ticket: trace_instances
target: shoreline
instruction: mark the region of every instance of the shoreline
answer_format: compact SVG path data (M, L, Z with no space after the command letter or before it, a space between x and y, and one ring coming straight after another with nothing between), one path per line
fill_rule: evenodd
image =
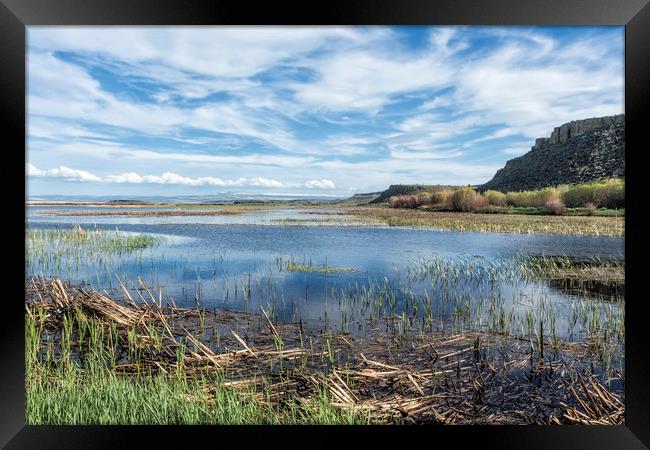
M162 211L47 211L40 214L61 217L157 217L227 216L248 213L252 214L285 209L289 210L306 209L305 215L320 215L333 217L330 219L320 219L296 218L274 219L269 223L243 223L240 225L259 225L345 227L362 227L375 228L406 227L459 232L485 232L531 234L606 236L625 237L625 216L613 217L578 215L500 214L468 212L455 212L391 208L384 206L325 204L317 205L277 204L195 205L166 205L131 205L130 207L166 209ZM115 208L125 207L125 205L109 206ZM57 204L49 204L46 206L62 206ZM232 222L225 225L237 225ZM223 225L215 222L214 226Z

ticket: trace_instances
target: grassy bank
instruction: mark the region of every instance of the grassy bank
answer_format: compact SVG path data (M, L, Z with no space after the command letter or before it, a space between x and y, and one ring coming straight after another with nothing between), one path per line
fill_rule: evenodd
M572 185L563 185L535 190L504 193L492 190L478 192L471 187L439 189L433 192L423 192L413 195L406 195L391 197L388 203L392 208L425 208L443 211L491 213L545 214L556 215L616 216L624 214L625 200L624 179L610 179L601 181Z
M393 208L382 206L362 206L343 210L340 214L351 215L392 226L430 227L445 230L463 232L467 231L480 232L568 234L606 236L624 236L624 217L570 216L561 216L518 214L481 214L469 212L454 212Z

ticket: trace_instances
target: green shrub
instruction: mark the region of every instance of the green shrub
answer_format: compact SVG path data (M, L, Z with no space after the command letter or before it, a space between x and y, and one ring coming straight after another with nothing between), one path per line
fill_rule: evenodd
M586 183L569 187L563 195L563 200L568 207L585 207L589 204L596 208L606 207L607 208L623 208L625 199L624 180L620 179L610 179L605 181Z
M507 204L511 206L522 207L545 207L547 201L557 198L562 198L562 193L569 187L565 186L560 186L556 187L549 187L537 190L516 192L508 192L506 195Z

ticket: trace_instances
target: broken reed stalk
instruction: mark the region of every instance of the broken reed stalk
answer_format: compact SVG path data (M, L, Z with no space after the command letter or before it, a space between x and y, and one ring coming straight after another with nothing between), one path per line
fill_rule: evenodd
M544 358L544 322L540 320L539 323L539 359L543 360Z
M569 389L573 398L582 410L580 410L575 406L569 406L563 403L564 412L563 416L571 422L590 425L619 425L624 423L624 403L613 394L606 390L602 384L591 375L587 383L578 372L577 376L583 395L580 395L571 385Z
M265 318L269 326L270 331L275 338L280 342L282 342L282 339L270 319L267 313L262 306L263 305L259 305L259 307Z

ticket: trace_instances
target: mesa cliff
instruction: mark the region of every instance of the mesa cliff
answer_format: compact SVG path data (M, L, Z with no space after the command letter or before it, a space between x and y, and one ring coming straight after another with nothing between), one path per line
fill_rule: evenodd
M625 127L624 114L573 121L555 128L549 137L537 139L529 152L506 162L506 166L497 171L492 179L478 188L481 192L489 189L504 192L536 189L557 185L582 183L605 178L623 178L625 170Z

